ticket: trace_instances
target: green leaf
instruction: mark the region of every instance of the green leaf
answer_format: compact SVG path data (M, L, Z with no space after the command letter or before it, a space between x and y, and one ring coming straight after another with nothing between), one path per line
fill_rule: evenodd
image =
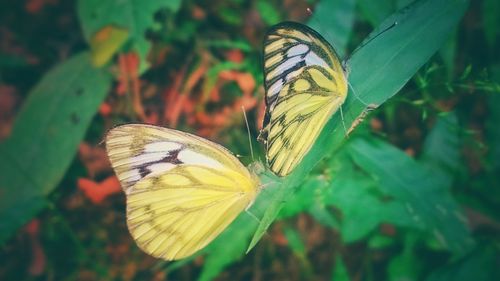
M500 96L497 92L497 94L489 95L487 104L489 110L489 114L488 118L486 122L486 131L487 139L489 147L489 155L488 157L493 166L496 171L500 171L500 110ZM493 81L500 81L500 65L496 65L496 66L492 68L492 77Z
M405 9L394 14L381 25L377 30L383 30L392 25L397 21L397 25L362 47L354 54L349 62L351 67L350 84L356 91L356 95L350 92L342 108L343 118L338 113L333 116L325 126L310 152L306 156L293 173L284 178L275 180L279 187L275 197L268 205L267 209L250 244L249 250L256 244L277 216L283 205L283 201L292 197L294 192L310 171L323 157L330 154L342 144L345 134L342 124L343 121L348 129L352 123L367 107L354 96L361 97L365 102L380 104L397 93L416 72L440 47L463 15L468 5L468 0L427 0L419 1Z
M439 116L434 127L429 134L424 142L423 151L420 161L427 169L433 173L433 177L439 180L444 188L449 188L457 172L464 168L462 164L463 162L460 155L461 141L459 134L460 133L460 129L456 115L453 111Z
M466 220L451 197L446 186L442 186L442 182L434 177L433 173L393 146L378 140L364 140L359 138L351 141L348 149L356 164L367 172L377 181L382 192L398 201L404 202L408 211L413 217L416 224L423 223L427 231L432 234L442 245L459 254L466 252L474 243L471 238L466 224Z
M84 53L75 56L49 71L30 93L17 116L11 136L5 142L0 145L0 189L0 243L4 241L19 227L25 223L47 204L44 197L52 191L60 181L73 159L78 146L99 106L105 97L111 84L111 74L91 66L89 53Z
M420 270L421 265L419 260L414 254L414 247L416 240L416 236L410 234L405 237L404 249L402 253L392 258L388 267L388 275L390 281L407 281L418 280L418 274Z
M394 239L388 236L383 235L379 234L374 234L376 235L371 236L369 240L368 241L368 245L370 249L374 249L376 250L386 248L392 246L394 243Z
M129 35L127 29L119 28L112 26L106 26L100 30L92 36L90 44L91 50L91 56L92 62L94 66L99 67L103 66L109 62L112 58L115 53L124 45Z
M344 264L340 255L337 255L334 269L332 276L332 281L349 281L350 279L347 269Z
M350 157L344 152L340 152L335 155L331 165L331 173L332 181L325 200L327 204L335 206L339 208L342 214L342 220L340 226L340 231L342 235L342 240L347 243L356 241L366 236L370 233L376 230L379 225L384 222L406 227L419 225L415 223L406 209L404 203L394 200L390 201L382 197L378 191L379 187L377 182L356 169ZM346 151L350 151L350 144L347 145Z
M440 50L440 54L445 66L446 66L447 70L447 75L448 81L452 80L455 73L455 59L457 48L457 30L455 30L452 34L447 40L443 46Z
M323 0L316 6L313 14L308 23L311 27L321 33L325 39L327 39L341 57L343 57L345 53L348 41L351 35L354 24L355 0Z
M306 256L306 252L304 243L301 238L299 233L293 229L287 226L284 230L284 234L288 242L288 244L296 256L303 258Z
M141 60L141 71L145 70L146 66L146 58L150 48L150 44L146 39L145 35L148 28L152 27L154 22L154 13L163 8L169 9L170 11L175 12L180 8L181 0L109 0L105 1L97 0L78 0L78 13L84 36L86 40L90 43L94 35L103 28L107 26L114 26L118 28L127 30L132 42L132 47L138 54Z

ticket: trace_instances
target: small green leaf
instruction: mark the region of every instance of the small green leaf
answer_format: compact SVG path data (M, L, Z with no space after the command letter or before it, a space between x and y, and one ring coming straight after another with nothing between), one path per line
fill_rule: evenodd
M105 26L95 34L92 37L90 41L91 51L91 57L93 65L97 67L100 67L108 63L116 52L121 48L128 38L128 30L113 26Z
M389 247L394 244L394 239L390 237L384 235L378 234L374 234L376 235L371 236L369 240L368 241L368 247L371 249L382 249L388 247Z
M418 277L421 265L419 259L414 255L413 250L415 242L415 235L407 235L405 240L403 252L400 254L392 258L388 267L388 275L390 281L408 281L419 280Z
M451 81L453 77L455 70L455 63L456 59L455 58L457 50L457 30L455 30L447 40L443 46L440 50L440 54L445 66L446 66L447 72L448 81Z
M423 151L420 162L426 166L429 171L432 171L434 177L439 179L443 188L449 188L455 176L460 170L464 168L462 164L463 162L460 157L460 149L461 145L459 135L460 129L456 115L453 111L439 116L434 127L429 134L424 142Z
M298 232L293 229L287 226L284 230L284 234L288 242L288 244L294 253L296 255L300 257L306 257L305 246Z

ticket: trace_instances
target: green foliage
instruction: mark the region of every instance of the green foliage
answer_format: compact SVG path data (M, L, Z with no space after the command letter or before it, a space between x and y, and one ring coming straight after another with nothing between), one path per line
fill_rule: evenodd
M111 84L111 77L108 73L91 67L89 53L82 53L71 58L49 71L41 81L33 88L18 115L11 136L0 145L0 185L2 192L0 199L0 243L4 242L16 229L25 223L44 207L48 204L45 198L60 182L75 155L77 148L85 133L98 107L106 95Z

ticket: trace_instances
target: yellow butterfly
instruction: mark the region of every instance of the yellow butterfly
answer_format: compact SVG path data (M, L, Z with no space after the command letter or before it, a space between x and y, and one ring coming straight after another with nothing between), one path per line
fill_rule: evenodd
M345 101L347 94L347 75L338 56L333 48L322 36L312 29L304 25L293 22L283 22L272 27L266 36L264 43L264 78L266 93L265 99L266 109L263 125L259 138L265 145L267 162L271 170L279 176L286 176L298 165L309 151L326 123Z
M240 213L252 204L260 189L258 177L245 168L238 159L222 146L191 134L171 129L149 125L129 124L114 128L106 136L106 147L109 159L120 181L127 198L127 224L131 234L141 249L153 256L169 260L180 259L191 255L204 247L220 234Z

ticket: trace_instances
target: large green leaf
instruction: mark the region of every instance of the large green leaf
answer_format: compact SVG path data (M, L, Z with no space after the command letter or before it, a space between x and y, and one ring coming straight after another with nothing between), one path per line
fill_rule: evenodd
M162 8L166 8L175 12L180 8L181 0L108 0L104 1L98 0L78 0L78 13L83 32L87 42L91 42L92 37L95 33L108 26L114 26L128 30L128 33L132 42L133 49L138 53L141 59L141 63L144 65L148 52L150 48L150 44L145 37L147 29L152 27L154 23L154 13Z
M75 56L49 71L30 93L18 115L11 135L5 142L0 145L0 200L0 243L10 236L16 229L25 223L37 213L46 203L44 197L54 189L60 181L75 155L78 145L83 137L90 122L107 93L111 83L111 75L104 71L91 67L89 53L84 53Z
M352 144L348 143L343 150L336 154L330 162L330 176L332 180L329 187L323 189L325 204L336 206L342 212L342 220L340 224L340 231L343 241L349 243L365 237L376 229L382 223L389 223L400 226L409 227L422 227L422 224L415 223L405 207L405 203L397 200L387 200L387 196L380 192L379 182L369 177L357 168L349 154Z
M400 150L391 145L375 139L369 140L358 138L349 143L347 148L357 165L370 174L378 183L379 188L388 196L405 203L407 210L414 220L415 224L424 224L426 230L434 236L442 245L455 252L461 254L469 250L473 243L466 224L466 219L461 213L457 205L452 199L447 186L444 186L439 177L434 177L433 171L426 168Z
M323 156L328 155L342 144L345 134L342 123L349 127L355 118L361 114L366 108L366 104L360 102L359 97L367 103L379 105L398 92L416 72L441 46L463 15L468 5L468 0L426 0L416 2L412 5L394 14L381 24L378 30L384 30L390 26L394 26L362 47L353 56L349 62L351 73L349 80L351 89L355 89L356 95L351 90L342 108L343 118L338 114L334 115L328 122L311 150L294 172L285 178L278 180L281 186L275 194L275 198L269 205L250 244L250 249L254 246L277 216L285 201L292 197L295 190L306 177L309 172ZM371 37L379 31L375 31Z

